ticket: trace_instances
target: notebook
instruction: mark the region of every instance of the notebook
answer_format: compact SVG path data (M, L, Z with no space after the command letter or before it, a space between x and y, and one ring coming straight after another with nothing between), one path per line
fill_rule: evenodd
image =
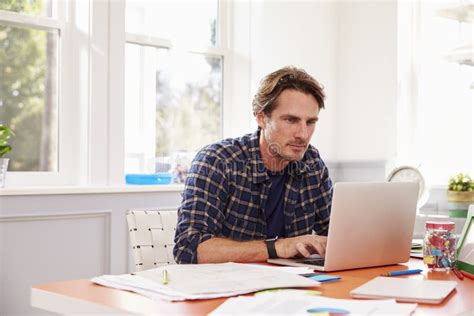
M272 259L266 260L270 263L293 266L305 266L320 271L333 271L396 264L409 260L416 213L416 208L418 196L418 183L357 183L352 183L335 183L334 190L325 259L320 257L284 259Z
M389 277L377 277L350 292L353 298L369 298L382 299L393 298L401 302L414 302L432 304L437 304L442 302L455 288L457 283L452 281L413 279Z
M411 251L410 256L413 258L423 258L423 239L414 239L412 240Z

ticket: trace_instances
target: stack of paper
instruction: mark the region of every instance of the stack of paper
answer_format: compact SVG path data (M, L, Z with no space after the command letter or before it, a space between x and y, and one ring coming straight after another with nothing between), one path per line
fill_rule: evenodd
M411 252L410 256L412 257L419 258L423 258L423 239L413 239L412 242L411 248Z
M154 299L162 299L176 301L198 299L204 299L233 296L273 288L306 287L314 287L320 285L319 282L300 276L294 273L271 267L249 265L234 263L218 264L178 265L170 265L139 272L134 275L120 275L116 276L106 275L92 279L93 282L102 285L136 292ZM163 270L167 270L167 282L162 282Z
M293 291L285 291L269 292L264 294L252 296L241 296L228 299L210 314L211 316L228 315L273 315L277 314L292 315L307 315L313 311L321 311L327 315L331 313L358 315L410 315L416 308L417 304L402 304L398 303L394 300L379 300L369 301L365 300L361 301L330 298L307 294L303 291L298 292Z

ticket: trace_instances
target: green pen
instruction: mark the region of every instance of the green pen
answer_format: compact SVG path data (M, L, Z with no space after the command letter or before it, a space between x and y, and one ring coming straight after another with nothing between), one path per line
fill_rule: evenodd
M163 269L162 276L162 283L163 285L167 285L168 283L168 273L166 269L164 271Z

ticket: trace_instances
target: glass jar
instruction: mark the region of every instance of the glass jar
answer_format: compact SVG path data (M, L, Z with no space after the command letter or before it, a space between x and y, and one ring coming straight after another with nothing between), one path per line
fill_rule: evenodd
M423 259L425 264L431 269L435 271L443 271L451 269L453 267L456 260L456 239L454 233L455 224L452 222L437 222L427 221L425 224L425 236L423 242Z

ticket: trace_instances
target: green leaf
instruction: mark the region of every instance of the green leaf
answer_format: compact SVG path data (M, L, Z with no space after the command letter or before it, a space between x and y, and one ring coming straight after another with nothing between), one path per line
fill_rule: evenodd
M0 157L1 157L7 153L11 151L11 149L12 149L10 145L5 145L7 146L0 146Z
M450 178L448 184L448 189L452 191L470 191L474 190L474 182L472 178L466 173L460 173L455 176Z

